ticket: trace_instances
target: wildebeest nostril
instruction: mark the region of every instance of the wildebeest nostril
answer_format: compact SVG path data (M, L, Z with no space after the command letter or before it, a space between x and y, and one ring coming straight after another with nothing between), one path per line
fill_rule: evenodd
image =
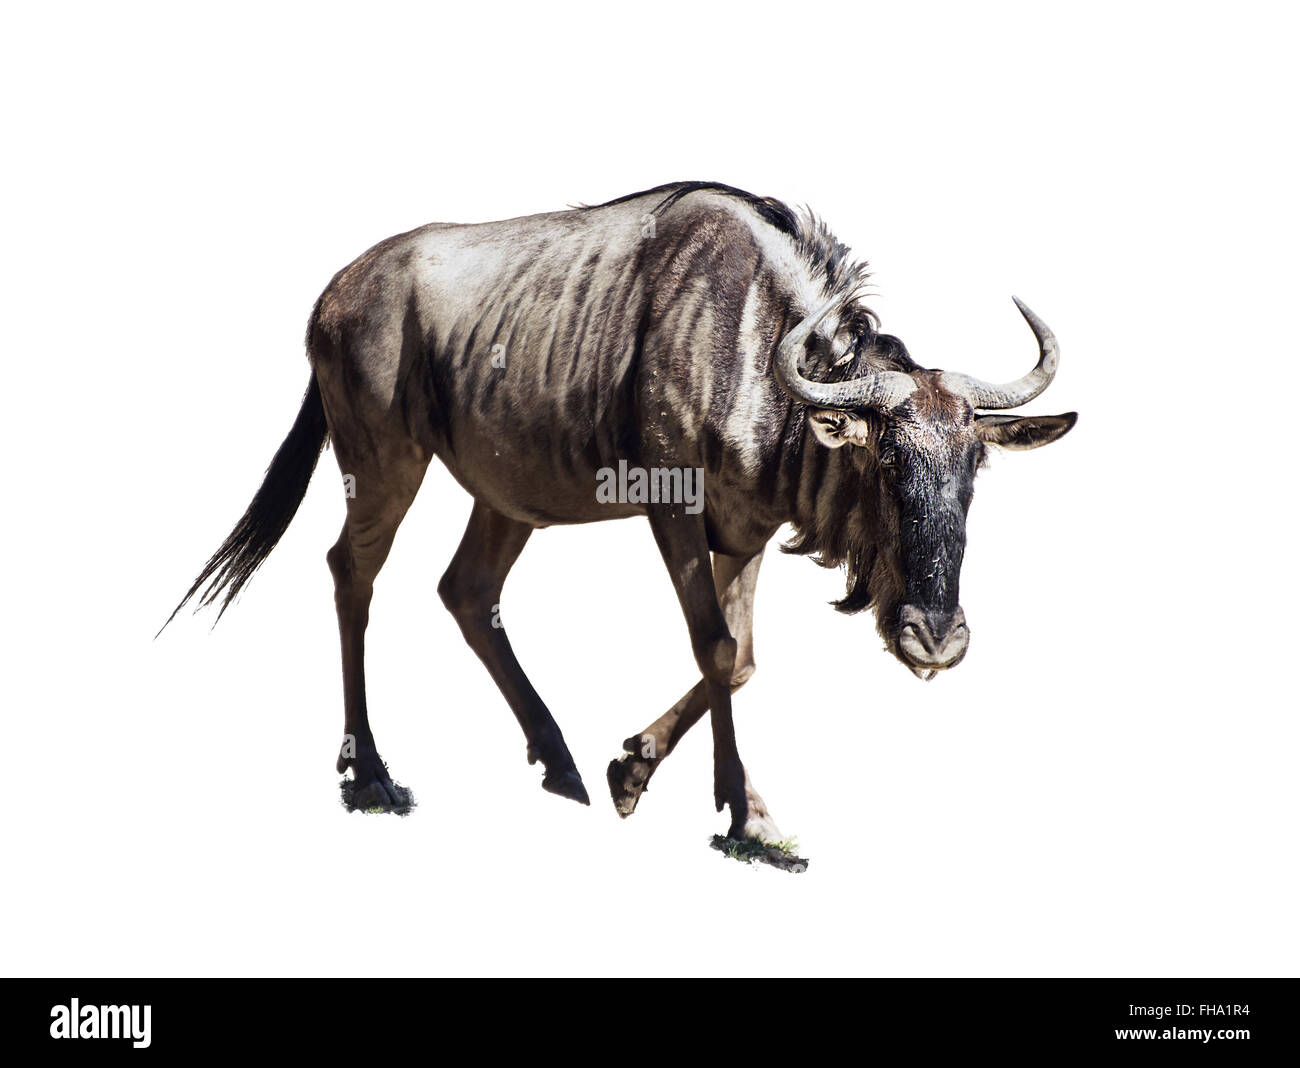
M904 626L900 632L901 637L909 638L913 641L919 643L927 654L933 654L936 650L936 642L933 634L928 626L924 622L920 623L910 623Z
M911 626L928 629L925 612L916 605L906 604L899 609L899 620L900 628Z

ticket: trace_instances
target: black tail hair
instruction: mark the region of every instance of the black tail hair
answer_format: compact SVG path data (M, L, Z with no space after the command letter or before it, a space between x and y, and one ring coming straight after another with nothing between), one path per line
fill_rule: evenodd
M221 598L218 620L253 574L270 554L288 527L305 495L315 467L326 442L328 431L318 383L313 373L294 425L273 458L260 487L239 522L204 567L185 596L160 629L159 635L184 605L192 599L204 584L209 584L200 598L199 607L206 607Z

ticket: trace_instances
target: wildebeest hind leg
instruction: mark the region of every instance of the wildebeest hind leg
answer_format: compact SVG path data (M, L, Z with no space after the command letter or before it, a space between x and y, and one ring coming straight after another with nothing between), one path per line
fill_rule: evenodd
M517 661L500 619L500 599L505 580L534 528L504 516L482 503L476 503L458 550L438 586L439 595L459 625L467 643L480 658L513 711L526 737L530 765L540 759L547 770L542 783L545 790L588 805L589 798L558 725Z
M345 715L344 742L336 766L340 773L352 768L353 779L343 781L343 801L350 810L407 813L414 803L410 791L394 783L378 753L368 718L364 671L364 642L374 581L388 555L397 529L421 484L428 462L408 446L394 447L381 458L371 449L353 451L348 441L336 436L335 449L342 472L355 478L353 494L349 494L347 518L339 539L326 555L333 577L342 651Z

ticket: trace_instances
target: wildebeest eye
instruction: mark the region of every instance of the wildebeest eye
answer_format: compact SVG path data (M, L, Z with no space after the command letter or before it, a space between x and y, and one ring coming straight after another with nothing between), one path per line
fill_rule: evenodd
M891 474L896 473L900 469L902 461L901 456L897 448L890 446L883 449L880 454L879 459L880 466Z

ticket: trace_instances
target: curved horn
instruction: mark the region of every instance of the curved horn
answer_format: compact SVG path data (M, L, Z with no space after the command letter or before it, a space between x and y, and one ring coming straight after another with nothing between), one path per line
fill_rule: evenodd
M880 372L841 382L818 382L804 378L799 371L807 340L821 320L843 301L843 295L836 295L815 310L786 335L778 347L774 368L776 380L783 390L796 401L822 408L840 410L871 407L884 410L895 407L907 399L917 386L911 377L900 372Z
M1039 343L1040 356L1036 367L1020 379L1006 384L992 384L967 375L949 373L944 375L945 387L965 395L977 409L994 410L1014 408L1033 400L1050 385L1057 372L1059 364L1059 346L1050 328L1029 308L1017 298L1013 297L1014 302L1033 331Z

